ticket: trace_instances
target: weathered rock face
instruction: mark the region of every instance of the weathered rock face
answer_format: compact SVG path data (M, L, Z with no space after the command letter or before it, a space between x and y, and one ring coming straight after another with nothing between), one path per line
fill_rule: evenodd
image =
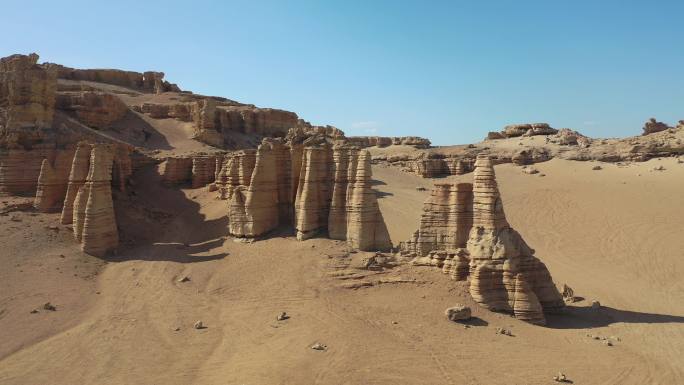
M87 81L110 84L129 88L149 93L176 92L180 92L178 86L163 80L164 73L150 71L142 73L112 69L75 69L56 64L46 63L42 67L55 71L58 78L63 79L81 81Z
M61 110L73 112L78 120L87 126L94 128L103 129L109 128L112 124L120 120L126 115L128 108L117 96L111 94L100 92L90 92L70 93L59 93L57 96L56 108Z
M334 148L333 163L334 182L328 219L328 233L330 238L335 239L346 240L351 247L362 250L369 250L378 249L385 250L391 248L391 241L374 192L371 187L371 171L370 154L366 151L360 151L343 147Z
M545 265L534 256L534 252L507 222L495 177L492 159L481 154L475 162L474 184L437 184L425 205L419 229L410 240L401 244L402 251L416 256L415 264L440 267L454 279L461 280L470 275L470 292L474 300L490 310L512 312L518 318L532 323L545 324L544 312L556 311L565 305Z
M56 84L56 77L54 71L49 71L37 65L38 55L32 54L30 55L14 55L0 59L0 127L0 136L8 135L11 130L25 128L50 128L53 122Z
M391 248L389 236L374 193L370 185L370 155L353 147L343 146L332 148L324 141L306 145L291 142L287 144L278 139L265 139L256 151L238 151L226 157L216 182L220 199L229 199L230 234L240 237L259 237L281 225L294 226L298 239L304 240L327 232L330 238L344 240L352 247L364 250L385 250Z
M78 142L76 150L72 162L69 176L68 177L68 184L66 194L64 201L60 220L62 224L71 224L74 217L74 202L79 191L85 182L87 177L90 163L90 157L91 145L86 142Z
M656 119L655 118L651 118L646 122L643 127L643 131L642 135L648 135L653 133L667 130L669 128L666 123L656 121Z
M162 176L164 183L171 185L183 184L191 181L192 177L193 161L191 157L168 157L163 165Z
M73 212L74 233L75 239L81 243L82 250L86 253L97 256L103 256L112 251L118 246L118 231L115 220L111 186L112 170L115 148L111 145L97 144L92 147L90 155L90 166L85 183L80 188L76 196Z
M467 242L473 218L472 207L472 183L460 183L458 184L436 184L424 206L419 228L408 242L404 243L404 249L417 254L419 256L426 256L431 250L451 250L465 247Z
M576 131L566 128L562 128L554 137L554 141L561 145L567 145L571 146L573 145L577 145L581 147L588 147L591 143L591 139L587 137Z
M392 145L402 145L413 146L417 148L428 148L432 145L429 139L414 136L400 137L390 137L368 136L354 136L346 138L347 142L351 144L362 148L375 146L380 147L386 147Z
M528 124L518 124L508 125L500 132L489 132L486 139L489 140L493 140L516 137L522 136L551 135L558 133L558 130L551 127L546 123L530 123Z
M473 190L473 224L467 244L471 262L470 267L471 277L470 292L476 302L491 310L504 311L514 311L517 292L520 299L520 310L515 315L526 321L541 324L545 323L543 313L535 310L553 311L563 307L564 303L560 294L553 283L545 265L534 256L534 252L516 231L511 228L506 220L494 173L493 164L487 156L479 156L475 166ZM516 292L516 284L519 288Z
M191 171L192 177L192 187L196 188L204 186L214 181L216 170L216 157L207 155L207 156L201 155L192 157L192 167Z
M47 212L58 211L61 207L64 196L62 187L65 185L59 181L56 176L54 170L47 159L44 159L42 163L40 174L38 180L38 185L35 199L34 200L34 206L38 211Z

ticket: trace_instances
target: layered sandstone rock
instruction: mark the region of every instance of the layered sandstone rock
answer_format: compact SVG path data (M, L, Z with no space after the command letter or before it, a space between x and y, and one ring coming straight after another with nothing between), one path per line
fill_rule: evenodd
M540 324L545 323L542 311L554 311L564 306L561 296L554 285L546 266L534 256L534 252L516 231L511 228L506 220L495 177L492 161L487 156L479 156L476 162L473 187L473 224L467 244L471 262L470 267L471 280L470 292L474 300L490 310L514 312L516 305L516 293L519 299L519 310L516 315L527 321Z
M369 136L354 136L352 137L347 137L346 139L348 143L361 148L377 146L378 147L386 147L392 145L403 145L412 146L418 148L429 148L431 144L429 139L414 136L400 137L391 137Z
M81 92L79 93L61 93L57 95L56 108L67 111L73 112L78 120L87 126L94 128L103 129L109 128L114 123L122 119L128 111L128 107L115 95L102 92Z
M327 146L309 147L304 148L297 192L295 202L295 226L297 239L302 240L312 238L327 228L332 192L332 150Z
M193 160L191 157L168 157L163 165L162 178L165 184L170 185L175 185L188 183L192 180Z
M192 187L195 188L202 187L214 181L216 173L216 157L207 155L192 156L192 167L191 171L192 177Z
M293 133L288 144L279 139L264 139L258 149L238 151L225 157L215 183L220 198L229 200L229 230L233 236L253 238L261 236L282 225L293 227L299 241L323 234L335 239L346 240L351 247L366 250L385 250L391 248L389 236L374 193L370 184L370 154L355 147L339 146L333 148L327 144L324 136L316 134L305 139Z
M81 249L86 253L97 256L103 256L115 249L118 244L118 232L115 219L111 188L112 168L114 157L114 149L112 145L95 144L90 153L90 165L86 181L80 188L76 196L73 213L74 233L75 239L81 243Z
M534 256L534 252L507 222L495 177L492 160L484 154L476 159L473 184L437 184L425 204L419 228L410 240L401 244L401 251L415 256L414 264L441 267L444 273L459 281L470 275L470 292L474 300L490 310L511 312L519 319L538 324L545 323L544 313L558 310L564 306L562 298L555 286L545 265Z
M86 81L110 84L129 88L149 93L176 92L180 92L178 86L163 80L165 73L149 71L144 73L111 69L75 69L52 63L46 63L42 67L55 71L58 77L61 79L80 81Z
M667 124L658 121L657 122L655 118L651 118L646 122L643 127L643 131L642 135L646 135L667 130L669 128Z
M328 218L328 233L330 238L335 239L346 240L351 247L362 250L386 250L392 247L389 235L377 202L377 197L371 187L371 172L370 153L343 147L334 149L333 162L334 184Z
M473 215L472 210L472 183L460 183L458 184L436 184L429 198L424 204L419 228L404 246L405 250L415 253L419 256L424 256L433 250L451 250L465 247L469 235L469 231L472 226Z
M529 123L527 124L514 124L505 126L501 132L489 132L487 136L486 140L493 140L516 137L524 136L547 135L554 135L559 131L551 127L546 123Z
M40 174L38 179L36 195L34 201L34 206L38 211L47 212L58 211L61 207L64 196L62 188L63 184L58 180L54 170L49 161L50 160L44 159L42 163Z
M0 59L0 124L1 128L0 135L7 135L11 130L25 128L50 128L53 122L56 85L56 75L54 71L46 70L37 64L38 54L14 55Z
M73 222L74 214L74 205L78 192L85 182L87 177L90 163L90 153L92 146L86 142L79 142L76 149L72 162L70 173L68 177L68 184L65 198L63 203L62 212L60 220L61 224L70 224Z

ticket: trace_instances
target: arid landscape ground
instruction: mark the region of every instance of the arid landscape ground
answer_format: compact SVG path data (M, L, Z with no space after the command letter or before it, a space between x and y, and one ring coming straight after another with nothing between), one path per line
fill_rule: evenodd
M581 384L684 384L684 156L684 124L659 127L636 137L592 140L570 131L527 132L454 147L432 147L424 138L349 138L333 127L312 126L292 113L184 92L155 73L125 75L112 69L92 72L42 64L26 56L2 59L0 97L0 246L0 384L548 384L558 382ZM473 296L472 278L455 280L438 268L416 264L400 245L413 237L435 184L472 183L484 156L493 161L501 199L494 205L546 266L559 292L565 284L575 290L562 311L546 314L545 325L534 325L512 316L511 312L492 312ZM306 231L318 219L305 215L312 206L322 211L319 179L313 178L318 150L327 151L321 173L342 170L351 182L340 202L346 213L344 240L325 236L339 225L330 213L314 234ZM65 224L62 204L68 186L74 185L78 145L93 150L78 193L90 196ZM280 177L283 153L294 166L304 148L300 185ZM458 304L470 307L473 317L456 323L446 318L444 310ZM99 226L113 222L116 242ZM53 193L59 209L41 209ZM186 164L182 177L169 164ZM340 173L328 174L329 183L339 184ZM110 175L98 180L100 163ZM385 248L384 227L393 247ZM506 255L512 265L519 257Z

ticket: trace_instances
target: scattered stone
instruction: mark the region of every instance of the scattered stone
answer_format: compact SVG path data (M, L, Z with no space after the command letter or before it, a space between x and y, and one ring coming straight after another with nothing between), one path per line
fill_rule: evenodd
M523 173L533 175L531 174L536 174L540 172L535 168L533 167L527 167L523 169Z
M503 328L499 327L496 329L496 333L508 336L513 336L512 332L510 330Z
M591 309L597 310L601 308L601 305L599 301L595 300L591 302Z
M394 325L397 325L399 323L396 321L392 321L393 326Z
M604 343L603 344L607 346L613 346L613 344L610 340L606 340L602 342Z
M460 304L452 307L445 310L445 314L450 321L454 321L467 320L471 318L471 308Z
M53 305L49 302L48 302L44 304L43 307L44 310L53 311L57 311L56 306Z
M664 166L660 165L658 166L653 168L652 170L655 171L664 171L667 169Z
M279 314L276 319L278 320L276 321L283 321L288 319L291 317L285 312L283 312Z
M198 321L192 326L196 329L202 329L206 328L203 323L202 321Z
M176 327L175 326L174 331L179 331L182 329L180 327Z
M599 165L595 165L597 166L593 166L592 169L593 170L602 170L602 167Z
M571 382L567 379L567 376L561 372L559 372L556 376L552 377L555 382L567 383Z
M317 343L316 343L310 347L312 348L310 349L316 350L323 351L327 350L327 346L323 344Z
M426 191L426 188L421 186L419 186L415 188L417 189L415 190L420 191Z
M190 281L190 280L189 276L184 276L178 279L179 284L180 283L182 283Z
M37 309L34 309L30 311L31 314L35 314L39 312Z

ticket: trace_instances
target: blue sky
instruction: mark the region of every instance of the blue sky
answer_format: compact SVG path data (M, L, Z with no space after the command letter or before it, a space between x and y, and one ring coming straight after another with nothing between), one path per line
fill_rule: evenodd
M23 1L3 0L0 27L0 55L37 52L43 60L80 68L111 68L164 71L168 80L196 93L222 96L260 106L288 109L315 124L332 124L353 135L426 136L439 145L474 142L509 123L546 122L557 128L570 127L592 136L608 137L640 134L642 123L652 116L671 124L684 117L684 1L433 1L243 1Z

